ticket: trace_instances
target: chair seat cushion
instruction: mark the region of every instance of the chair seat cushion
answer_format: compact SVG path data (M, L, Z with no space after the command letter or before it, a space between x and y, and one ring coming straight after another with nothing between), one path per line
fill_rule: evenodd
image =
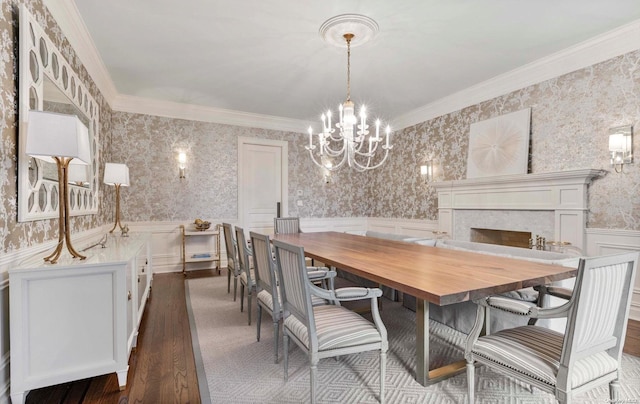
M272 313L273 311L274 304L272 295L269 291L265 290L261 290L257 295L257 300L265 305Z
M322 351L379 342L381 342L381 335L373 324L359 315L341 306L329 305L315 306L313 310L315 318L317 336L318 340L318 351ZM308 331L305 325L294 316L291 315L284 320L285 327L289 330L309 349Z
M564 335L549 329L537 326L524 326L515 328L503 330L491 335L480 337L472 349L474 355L518 371L552 386L556 385L558 370ZM604 352L600 352L577 361L573 364L571 379L572 388L576 388L596 378L615 371L618 367L617 361Z
M250 271L251 280L251 284L250 285L246 282L248 282L247 277L247 273L243 271L240 275L241 281L246 285L250 287L251 287L255 286L255 282L254 271L252 268Z

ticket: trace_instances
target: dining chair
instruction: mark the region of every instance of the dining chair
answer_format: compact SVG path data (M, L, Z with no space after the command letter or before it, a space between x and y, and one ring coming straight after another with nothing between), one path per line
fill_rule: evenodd
M240 275L238 260L238 254L237 243L233 233L234 233L233 226L228 223L222 223L225 242L225 246L227 255L227 263L228 285L228 294L230 292L231 277L233 273L234 281L234 301L236 301L238 276Z
M300 233L301 231L300 226L300 222L298 217L293 217L279 218L275 217L274 220L274 234L285 234Z
M253 292L256 288L256 286L252 261L252 251L247 244L243 228L236 226L235 229L238 252L239 273L240 283L240 296L241 300L240 305L241 313L244 309L244 294L246 288L247 294L248 324L251 325L252 301Z
M261 322L263 309L270 315L273 321L274 339L274 363L278 363L279 327L280 322L283 317L282 302L278 278L275 267L276 265L269 236L253 232L249 232L253 251L253 257L255 281L257 290L256 299L258 305L257 320L257 330L256 339L260 342ZM336 275L335 271L329 271L327 267L323 269L315 271L308 271L307 275L316 281L319 279L327 279ZM312 305L319 305L332 303L319 298L312 298Z
M474 402L474 376L475 362L481 363L519 380L553 394L560 403L570 403L575 395L608 382L611 402L619 402L619 384L621 359L634 284L640 253L627 253L618 255L580 259L574 288L567 303L557 307L545 308L501 296L493 296L477 301L478 305L476 322L467 340L465 353L470 404ZM484 307L502 310L518 315L534 318L553 318L566 317L567 321L564 334L537 325L528 325L499 331L491 335L479 336L484 320Z
M384 402L384 384L386 364L386 353L388 349L387 332L378 312L377 299L383 295L380 289L353 287L330 290L317 287L308 279L303 248L280 241L273 240L276 251L276 269L279 276L284 310L288 314L283 322L284 378L288 381L288 359L289 339L293 340L308 355L310 362L310 384L311 402L315 403L317 365L320 359L373 350L380 350L380 403ZM370 299L373 323L354 312L340 305L339 301L349 301ZM316 306L312 305L312 296L338 302L335 304Z

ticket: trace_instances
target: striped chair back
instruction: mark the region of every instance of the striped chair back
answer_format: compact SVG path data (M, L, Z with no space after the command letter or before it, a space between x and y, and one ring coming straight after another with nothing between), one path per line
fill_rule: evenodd
M238 254L239 272L246 272L247 279L250 286L251 284L251 276L249 256L252 254L247 246L243 228L236 226L235 229Z
M560 369L558 377L562 381L562 371L567 372L576 361L604 351L619 363L622 354L633 289L640 253L625 254L591 258L581 260L573 293L570 301L571 307L568 316ZM571 381L571 374L563 375Z
M307 327L309 337L311 346L317 346L317 337L315 327L315 322L311 300L311 296L309 291L307 270L304 258L304 251L302 247L296 246L277 240L272 240L276 250L276 269L280 283L280 290L282 298L284 311L294 316Z
M269 236L253 232L249 232L253 250L254 270L258 290L265 290L272 295L274 302L274 311L276 311L276 303L279 308L279 298L277 292L277 284L275 270L275 262L272 254Z
M233 226L228 223L222 223L226 250L227 254L227 263L229 270L237 275L238 273L239 267L236 266L237 260L237 250L236 241L233 235Z
M274 218L274 234L289 234L302 232L300 230L299 217L290 217L286 218Z

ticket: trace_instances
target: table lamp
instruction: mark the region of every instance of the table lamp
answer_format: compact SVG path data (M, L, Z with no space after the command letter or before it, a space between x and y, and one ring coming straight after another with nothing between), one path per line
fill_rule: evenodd
M86 257L78 253L73 247L71 243L69 221L69 202L68 173L70 165L85 165L90 164L91 160L88 131L87 127L81 122L77 116L41 111L30 110L28 114L28 124L26 134L26 154L37 159L56 164L58 173L59 217L59 228L58 243L53 253L43 259L55 265L60 256L65 242L68 250L73 258L85 259Z
M116 195L115 198L116 203L115 216L115 222L113 227L110 231L111 234L115 230L118 225L122 231L123 227L120 221L120 186L129 186L129 169L125 164L113 163L106 163L103 182L108 185L115 186Z

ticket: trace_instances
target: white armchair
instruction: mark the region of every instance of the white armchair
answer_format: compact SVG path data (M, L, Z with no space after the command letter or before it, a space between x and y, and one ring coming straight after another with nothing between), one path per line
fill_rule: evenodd
M474 403L474 363L478 362L553 394L560 403L570 403L573 396L607 382L612 402L618 402L619 372L633 288L640 253L629 253L618 255L581 259L574 289L567 303L554 308L542 308L530 303L494 296L477 301L478 305L476 322L468 338L465 352L470 403ZM487 307L537 319L566 317L567 323L564 334L540 326L530 325L502 330L494 334L479 336L484 322L484 314Z

